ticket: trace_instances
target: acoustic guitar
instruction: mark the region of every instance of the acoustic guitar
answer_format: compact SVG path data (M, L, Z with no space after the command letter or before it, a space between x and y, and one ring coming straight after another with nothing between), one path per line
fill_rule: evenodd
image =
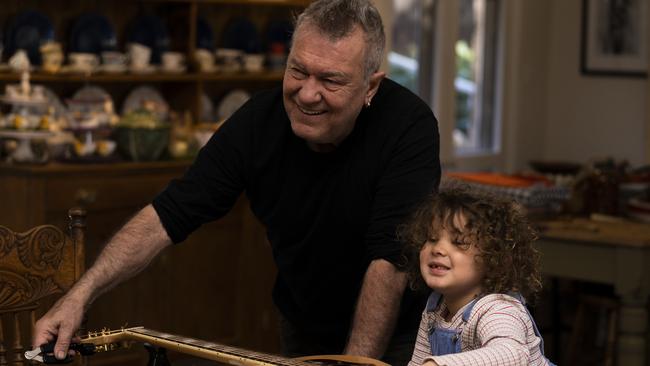
M314 366L314 364L343 366L347 365L356 366L391 366L383 362L366 357L343 355L330 355L308 356L296 358L289 358L252 351L161 332L140 327L135 327L118 330L95 332L90 333L81 339L81 343L95 345L95 352L110 351L128 347L133 342L143 342L178 352L206 359L237 366Z

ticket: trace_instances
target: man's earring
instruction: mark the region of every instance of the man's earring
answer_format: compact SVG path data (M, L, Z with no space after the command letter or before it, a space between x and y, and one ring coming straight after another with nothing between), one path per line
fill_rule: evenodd
M366 107L370 107L371 103L371 99L368 99L365 104Z

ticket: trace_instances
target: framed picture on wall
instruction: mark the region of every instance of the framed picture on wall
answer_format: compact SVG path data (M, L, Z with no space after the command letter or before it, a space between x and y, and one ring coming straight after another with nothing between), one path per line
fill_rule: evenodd
M583 0L582 17L581 60L581 72L590 75L603 75L641 77L647 76L648 65L647 6L647 0Z

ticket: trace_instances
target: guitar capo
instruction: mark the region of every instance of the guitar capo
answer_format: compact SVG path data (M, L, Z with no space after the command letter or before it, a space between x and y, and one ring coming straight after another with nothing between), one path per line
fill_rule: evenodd
M25 359L47 364L63 364L73 362L73 356L68 354L65 358L60 360L55 357L53 353L54 352L55 340L35 348L24 353ZM75 351L75 352L84 356L88 356L95 353L96 346L91 343L72 343L68 348Z

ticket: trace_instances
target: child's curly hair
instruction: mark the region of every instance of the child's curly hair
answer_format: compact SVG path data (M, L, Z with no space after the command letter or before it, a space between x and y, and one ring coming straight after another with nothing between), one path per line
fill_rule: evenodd
M448 180L443 183L439 192L431 195L416 209L409 221L399 228L398 235L405 244L405 253L410 284L413 289L425 289L426 285L423 280L420 272L419 257L420 250L429 238L434 237L444 228L454 240L462 246L476 245L483 266L484 276L481 286L483 294L517 292L523 295L526 299L534 302L538 293L541 289L541 277L539 271L539 252L531 245L538 237L519 206L513 202L488 193L472 189L468 185L452 180ZM459 214L463 218L464 226L458 227L460 221L454 220Z

